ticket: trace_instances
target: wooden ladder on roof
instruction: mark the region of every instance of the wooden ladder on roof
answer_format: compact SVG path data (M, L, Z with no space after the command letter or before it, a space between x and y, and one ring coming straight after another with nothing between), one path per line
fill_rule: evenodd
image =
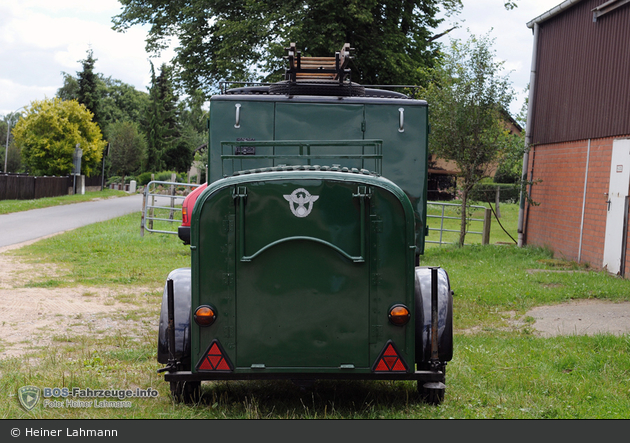
M334 57L302 57L301 52L296 49L296 43L291 43L287 49L288 55L284 57L288 59L289 67L285 73L285 79L293 82L313 80L320 81L338 81L341 85L346 79L350 79L351 71L348 67L351 58L350 53L353 49L349 43L345 43L342 47L340 51L336 52Z

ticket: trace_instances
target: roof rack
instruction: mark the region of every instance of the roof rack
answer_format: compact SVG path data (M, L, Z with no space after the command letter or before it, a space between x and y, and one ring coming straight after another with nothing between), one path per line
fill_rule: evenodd
M294 82L305 80L332 81L338 81L341 85L347 79L349 80L351 76L351 71L348 67L349 62L352 58L349 52L354 50L349 43L345 43L339 51L335 53L335 57L301 57L301 51L296 50L296 43L290 43L289 47L284 49L288 50L288 55L284 57L289 60L289 67L285 72L285 79Z

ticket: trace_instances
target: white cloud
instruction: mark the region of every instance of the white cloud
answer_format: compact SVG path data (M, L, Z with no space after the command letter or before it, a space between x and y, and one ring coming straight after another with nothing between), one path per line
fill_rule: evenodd
M441 41L446 43L450 37L466 41L471 34L479 36L488 34L495 39L493 47L496 51L496 59L504 61L504 68L510 73L509 77L513 84L515 92L515 97L510 110L513 115L519 112L526 96L522 92L529 83L533 38L532 31L525 25L531 20L559 4L562 0L523 0L517 1L518 7L512 10L505 10L503 0L463 0L464 7L461 14L450 18L440 26L439 32L457 24L459 28L449 33L447 37L443 37Z
M138 25L122 33L112 30L111 18L120 12L120 4L115 0L23 0L18 3L0 5L0 58L5 62L0 77L4 78L2 86L11 85L0 90L0 113L4 114L29 103L33 100L53 96L62 84L62 71L73 75L82 68L80 61L86 58L88 49L92 49L96 60L95 71L132 85L139 90L145 91L150 81L148 55L145 51L146 30ZM166 51L156 63L169 60L173 55L173 51Z

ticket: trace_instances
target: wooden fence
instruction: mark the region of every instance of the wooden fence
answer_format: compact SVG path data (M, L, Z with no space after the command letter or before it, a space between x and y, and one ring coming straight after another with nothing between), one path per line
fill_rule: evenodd
M19 174L0 174L0 200L14 200L12 199L22 200L37 199L45 197L51 197L64 195L68 195L73 186L73 176L57 177L37 177Z

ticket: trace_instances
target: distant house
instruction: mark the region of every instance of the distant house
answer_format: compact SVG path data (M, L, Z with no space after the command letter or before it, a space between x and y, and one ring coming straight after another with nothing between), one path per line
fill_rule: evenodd
M587 264L625 277L629 265L628 242L628 193L630 185L630 0L567 0L526 24L533 30L534 40L526 141L532 149L525 155L527 179L543 180L529 188L531 197L539 206L525 205L519 217L519 240L523 244L549 247L559 257Z

